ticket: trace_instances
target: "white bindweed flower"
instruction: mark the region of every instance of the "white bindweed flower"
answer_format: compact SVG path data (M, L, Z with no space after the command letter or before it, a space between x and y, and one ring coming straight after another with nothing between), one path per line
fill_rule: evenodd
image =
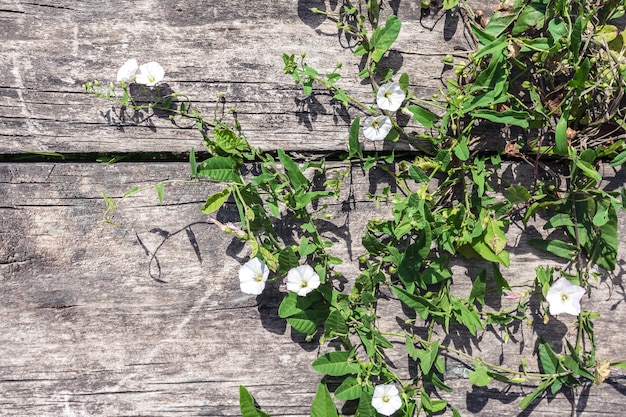
M138 68L138 64L136 59L132 58L124 63L120 68L117 73L117 81L119 82L123 81L128 83L134 81Z
M580 314L581 310L580 301L585 293L584 288L571 283L565 278L558 278L549 289L546 298L549 304L549 308L550 314L555 316L562 313L565 313L577 316Z
M390 118L387 116L371 116L366 118L364 122L363 133L366 138L373 141L379 141L384 139L388 135L392 128L392 124Z
M406 95L398 83L393 82L389 82L380 86L377 93L377 104L380 109L384 110L395 111L399 109L405 99Z
M391 415L401 408L402 402L397 388L394 385L388 384L386 385L379 385L375 387L374 393L372 399L372 405L378 413L387 416Z
M148 62L150 63L143 64L139 67L136 76L135 81L140 84L148 86L153 86L160 82L164 77L165 72L162 66L156 62Z
M240 288L243 293L257 295L261 294L265 287L265 284L269 275L269 269L259 258L252 258L242 266L239 271Z
M288 272L286 285L288 290L296 293L300 296L305 296L319 286L321 281L318 275L312 267L308 265L303 265L292 269Z

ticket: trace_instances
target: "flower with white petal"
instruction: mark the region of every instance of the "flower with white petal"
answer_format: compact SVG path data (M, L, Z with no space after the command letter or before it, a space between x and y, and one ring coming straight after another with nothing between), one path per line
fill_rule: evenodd
M376 386L374 392L371 403L378 413L387 416L391 415L401 408L402 404L398 389L393 385L388 384L384 385L380 385Z
M240 288L243 293L255 295L261 294L265 287L265 284L269 275L269 269L259 258L252 258L242 266L239 271Z
M141 65L138 69L135 80L138 84L142 84L148 86L153 86L160 82L164 77L165 72L162 66L156 62L151 62Z
M392 124L390 118L387 116L371 116L366 118L364 122L363 133L366 138L373 141L379 141L384 139L388 135L392 128Z
M320 285L320 278L313 268L308 265L303 265L292 269L288 272L286 285L288 290L296 293L300 296L305 296Z
M549 308L550 314L555 316L562 313L565 313L577 316L580 314L581 310L580 301L585 293L584 288L573 284L565 278L559 278L549 289L546 298L549 304Z
M117 73L117 81L119 82L123 81L128 83L134 81L138 67L137 59L133 58L124 63L120 68Z
M403 102L406 97L406 95L398 83L394 82L389 82L380 86L377 93L377 104L380 109L384 110L395 111L399 109Z

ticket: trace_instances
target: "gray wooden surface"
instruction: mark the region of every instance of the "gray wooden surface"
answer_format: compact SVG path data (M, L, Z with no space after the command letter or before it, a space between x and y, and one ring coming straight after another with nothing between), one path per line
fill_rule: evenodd
M307 416L319 376L309 366L323 348L296 335L276 313L284 288L274 283L260 298L240 294L236 272L249 254L241 244L218 231L199 211L212 186L195 184L168 186L163 205L150 190L132 197L116 213L117 228L103 224L103 192L118 198L129 188L188 175L185 162L126 162L109 165L65 159L57 162L4 162L0 169L0 416L237 416L238 385L246 385L264 409L274 416ZM81 83L94 79L113 81L118 67L129 57L160 62L166 68L166 85L174 91L188 94L203 110L212 111L216 94L225 92L228 107L235 106L248 139L256 146L301 152L345 150L350 117L333 107L325 94L307 101L282 70L281 54L307 52L310 64L323 71L331 71L338 59L344 63L345 88L364 99L370 97L368 88L354 80L356 62L340 44L334 25L307 13L308 7L333 8L335 1L167 1L0 1L0 156L25 152L94 153L185 152L202 144L195 131L180 129L157 117L137 125L131 120L121 121L110 105L82 94ZM425 96L441 86L442 55L470 48L461 21L437 12L421 20L418 1L393 1L405 25L390 62L411 74L412 87ZM336 255L353 260L361 253L360 234L368 218L387 215L388 208L366 203L365 193L379 187L381 179L355 174L356 202L348 213L340 200L330 202L326 236L335 242ZM623 356L625 244L621 243L619 269L598 283L591 299L583 300L586 309L596 306L603 317L596 322L600 358ZM471 387L462 366L450 360L446 383L456 389L445 397L465 415L519 416L518 403L532 387ZM507 345L490 331L478 338L456 335L451 344L514 367L522 356L535 363L532 353L537 336L556 339L571 331L572 320L560 318L545 325L521 326ZM573 401L580 416L623 415L625 372L614 372L607 384L582 389L575 398L561 394L540 403L521 415L567 415ZM512 264L505 276L517 283L533 278L535 266L552 261L529 249L519 227L510 227ZM401 307L391 298L378 309L390 330L398 328L396 317L402 317ZM454 281L458 293L468 292L469 277L478 266L467 263L458 265ZM401 347L390 356L400 370L409 366ZM337 268L349 280L358 270L353 261ZM219 213L222 220L236 220L232 206ZM624 173L617 173L612 186L624 184ZM516 163L509 172L527 169ZM620 229L624 237L626 226L622 218Z
M169 121L155 117L141 124L158 126L156 130L133 126L133 120L123 119L105 103L80 93L82 84L95 78L103 82L115 81L117 69L128 59L134 57L141 62L158 61L167 70L162 88L188 95L207 114L213 111L218 93L225 93L226 109L235 106L243 128L254 146L312 151L346 148L347 114L331 106L328 95L321 94L309 99L304 98L289 76L283 74L282 53L299 55L306 51L309 63L323 73L332 71L338 61L342 62L345 79L338 84L360 99L372 100L371 89L357 80L357 60L351 54L351 44L338 37L335 24L310 13L309 8L330 9L331 2L307 0L245 2L234 0L207 3L187 0L130 0L30 2L1 0L0 5L0 92L0 153L16 153L27 151L72 152L187 151L202 144L196 132L175 128ZM462 54L471 47L465 36L462 19L438 13L422 20L418 2L392 1L404 23L404 28L387 65L410 72L415 92L427 96L441 87L442 56L449 53Z

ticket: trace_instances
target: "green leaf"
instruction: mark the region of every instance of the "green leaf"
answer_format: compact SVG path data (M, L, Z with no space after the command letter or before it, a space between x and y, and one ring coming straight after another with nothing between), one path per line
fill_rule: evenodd
M316 359L312 364L313 369L318 372L331 376L342 376L352 374L358 374L360 371L360 366L356 363L350 361L353 355L353 352L337 351L339 352L330 352L323 355Z
M479 256L488 261L500 263L507 267L510 265L510 260L508 252L503 250L497 255L490 246L484 241L482 235L471 242L471 247Z
M484 32L494 37L495 38L499 36L509 27L511 23L515 21L517 14L509 12L496 11L492 16L484 29Z
M335 398L339 400L351 400L360 399L362 392L362 387L355 376L348 376L337 388L334 393Z
M461 140L453 149L453 151L458 158L462 161L466 161L470 156L470 151L468 146L465 140Z
M406 305L410 308L414 309L420 316L424 320L429 316L429 310L435 311L436 309L433 304L432 304L427 300L424 297L412 294L397 286L392 286L392 292Z
M356 116L351 125L349 136L349 153L348 157L349 159L358 154L359 159L363 158L362 148L361 144L359 140L360 122L360 117Z
M307 335L313 335L317 330L317 320L309 318L310 312L306 311L286 318L287 323L295 330L299 333Z
M279 307L278 313L280 318L286 318L304 313L315 304L320 302L320 295L315 292L310 294L306 297L299 297L295 292L289 292L283 299Z
M457 6L459 2L459 0L444 0L443 4L445 10L449 10Z
M557 368L559 361L554 352L550 346L547 342L540 342L538 346L539 355L540 363L544 373L549 374L554 374L557 372Z
M532 198L528 190L523 186L519 185L515 185L510 187L505 190L505 197L513 204L526 203Z
M340 311L334 308L331 308L330 313L327 318L325 322L325 334L330 336L334 336L330 333L344 335L348 334L349 330L345 319Z
M278 257L279 267L279 273L286 273L291 269L299 266L299 260L291 246L288 246L282 249Z
M556 18L549 21L548 26L548 30L550 33L554 42L558 42L562 38L569 34L568 26L561 18Z
M572 227L575 225L570 214L568 213L558 213L551 217L546 223L543 227L544 230L565 226Z
M482 324L478 312L472 307L471 309L460 300L454 297L451 302L457 323L464 325L473 336L476 336L478 330L482 330Z
M307 188L310 184L306 177L302 173L298 165L280 148L278 150L278 156L286 171L290 181L293 186L295 190Z
M589 80L589 76L591 65L589 58L585 58L582 63L580 67L576 71L574 77L570 80L569 85L574 88L580 93L585 89L586 84Z
M298 252L301 257L305 257L313 253L317 250L317 246L316 245L311 243L311 242L306 236L302 236L298 250Z
M426 289L428 286L437 284L446 280L452 277L452 273L448 265L448 257L442 256L430 262L430 263L419 275L417 281L422 288Z
M597 204L597 210L592 221L595 227L601 227L608 223L610 219L609 210L611 206L607 204L607 205Z
M230 157L214 156L204 161L198 165L197 172L198 175L210 178L219 181L224 181L241 182L241 177L238 171L236 162Z
M519 126L525 129L529 127L529 120L531 117L529 113L525 111L506 110L501 112L493 110L481 109L472 113L472 117L485 119L495 123L499 123L507 125Z
M370 41L370 46L372 51L371 55L373 62L378 62L394 42L397 38L401 28L401 22L396 15L391 15L387 18L384 28L380 27L375 30Z
M190 177L192 178L196 178L197 174L197 164L195 156L195 151L193 147L192 147L189 155L190 171Z
M255 402L252 396L244 386L239 386L239 396L240 410L242 414L242 417L270 417L269 414L262 411L255 406Z
M311 417L338 417L338 413L332 398L328 389L324 383L319 383L317 389L315 396L313 400L311 413Z
M156 185L155 188L158 198L160 204L161 203L162 205L164 198L164 184L161 182Z
M408 356L415 361L417 360L418 356L418 348L417 350L410 334L406 333L405 336L405 344Z
M620 153L614 157L610 164L611 167L617 167L623 165L626 161L626 150Z
M114 209L116 205L114 201L103 191L103 198L107 207L109 211L112 211Z
M430 373L433 365L437 358L439 351L439 341L437 340L428 348L415 351L419 360L419 365L422 371L425 375Z
M123 198L125 198L133 195L141 191L142 190L138 187L136 186L129 189L123 194Z
M520 409L524 410L541 394L545 391L548 386L550 386L553 381L551 380L544 380L536 389L525 397L520 403Z
M576 20L573 26L570 41L570 51L575 58L579 57L580 47L582 42L583 20L583 16L579 15Z
M590 163L583 160L579 158L575 158L575 163L578 168L589 178L595 180L593 181L600 182L602 179L602 177L597 171Z
M572 355L566 356L563 362L563 366L568 369L575 373L575 374L585 378L591 381L595 381L595 376L585 369L581 367L578 361L573 357L574 353Z
M307 206L311 202L319 199L325 197L333 196L335 192L329 191L321 191L301 192L301 188L294 196L296 201L295 210L298 210Z
M544 23L545 17L546 5L542 3L534 1L525 6L522 12L518 17L516 22L511 32L515 36L532 29L542 27Z
M564 112L561 117L557 123L555 130L555 138L556 142L555 151L558 155L567 156L568 154L568 148L569 146L567 138L567 125L568 113Z
M486 55L493 55L502 52L508 45L505 34L503 35L493 40L493 41L479 49L473 57L474 60Z
M501 222L498 221L489 216L485 230L484 241L495 254L498 255L504 250L507 241L504 232L501 227Z
M409 174L413 180L417 183L424 183L426 184L430 182L430 178L429 177L421 168L416 165L411 165L409 169Z
M223 204L227 201L231 194L231 189L227 188L208 197L201 211L202 213L206 214L210 214L215 212L221 208Z
M368 386L363 387L356 415L359 417L378 417L379 415L376 410L371 404L373 396L374 391L372 387Z
M536 247L550 252L557 256L570 260L574 259L578 250L576 246L562 241L557 239L549 239L545 240L541 239L530 239L529 242L532 245Z
M486 281L487 275L486 270L482 270L480 274L474 280L469 298L470 302L478 301L483 307L485 303Z
M406 107L412 114L412 118L427 128L432 128L437 120L439 120L439 116L423 107L418 105L410 105Z
M402 73L399 79L399 84L401 89L406 93L408 89L409 85L409 75L406 73Z
M302 298L293 292L289 292L282 301L279 307L278 313L279 317L286 319L293 329L302 334L311 335L317 331L318 325L326 319L329 313L329 306L323 300L319 290L317 290Z
M487 386L493 379L489 372L487 368L480 364L474 364L474 370L469 372L469 377L470 383L476 386L481 387Z
M240 152L248 150L249 147L247 141L229 128L223 125L219 125L213 129L213 133L215 140L215 144L223 151L229 154L240 154Z

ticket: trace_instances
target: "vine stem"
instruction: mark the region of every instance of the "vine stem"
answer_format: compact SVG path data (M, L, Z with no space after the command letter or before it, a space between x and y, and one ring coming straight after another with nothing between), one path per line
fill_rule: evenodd
M440 344L438 348L472 361L477 362L481 365L489 368L502 374L517 375L527 377L530 379L539 380L545 380L553 378L557 378L573 374L573 372L569 371L553 374L548 374L536 372L522 372L496 365L481 358L475 357L462 351L447 345ZM431 347L433 343L416 335L412 335L412 339L425 346ZM392 332L380 332L381 335L393 337L404 338L403 334Z

